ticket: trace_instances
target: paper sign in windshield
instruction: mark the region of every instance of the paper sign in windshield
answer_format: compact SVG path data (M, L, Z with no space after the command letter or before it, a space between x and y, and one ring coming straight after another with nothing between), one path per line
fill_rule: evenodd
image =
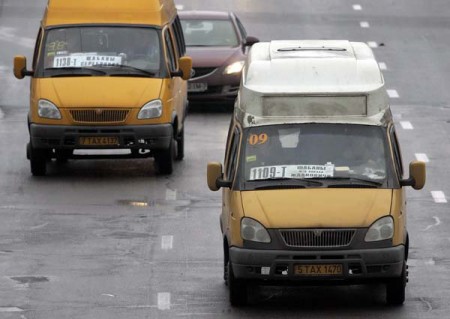
M67 56L56 56L53 61L53 68L76 67L103 66L113 66L122 64L122 56L95 55L97 54L72 54Z
M251 168L250 173L250 180L262 180L266 179L287 178L320 178L333 177L334 173L334 164L328 163L325 165L285 165L267 166L257 167Z

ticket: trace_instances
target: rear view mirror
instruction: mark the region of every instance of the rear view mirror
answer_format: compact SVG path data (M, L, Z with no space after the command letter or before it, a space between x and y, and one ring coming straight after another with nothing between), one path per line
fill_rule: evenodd
M406 180L402 180L401 183L402 186L412 186L415 190L419 190L423 188L425 184L426 180L426 167L424 162L418 161L414 161L410 163L409 168L409 178Z
M251 36L247 36L246 40L245 41L245 46L252 46L254 44L259 42L259 39L255 37Z
M187 56L186 56L179 58L179 67L181 71L181 76L183 80L189 80L191 76L192 64L192 58Z
M14 59L14 76L18 79L22 79L27 75L31 75L32 73L26 70L27 61L25 56L15 56Z
M219 190L220 188L220 184L219 186L217 182L222 176L222 164L217 162L209 162L207 166L207 183L210 190L215 191Z

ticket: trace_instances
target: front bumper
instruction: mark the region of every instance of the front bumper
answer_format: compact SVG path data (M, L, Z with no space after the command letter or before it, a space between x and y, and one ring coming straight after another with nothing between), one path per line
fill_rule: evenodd
M90 149L146 149L150 150L161 149L168 149L172 135L172 124L143 125L135 126L74 126L44 125L31 123L29 128L30 132L30 137L33 148L44 149ZM88 146L79 144L79 137L118 137L118 145L98 146Z
M238 278L265 282L290 283L310 283L314 282L321 283L348 284L363 283L371 281L380 282L388 281L392 278L399 278L402 272L405 253L405 247L401 245L396 247L372 249L327 251L297 251L249 249L230 247L230 257L235 277ZM318 265L321 264L341 264L343 271L342 275L327 275L303 276L294 274L294 265Z

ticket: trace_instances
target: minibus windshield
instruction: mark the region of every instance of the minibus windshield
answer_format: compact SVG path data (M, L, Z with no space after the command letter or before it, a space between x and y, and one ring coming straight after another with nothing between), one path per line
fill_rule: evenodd
M387 176L387 141L383 127L349 124L296 124L294 125L278 125L254 127L249 129L246 141L244 157L244 172L246 181L260 181L294 179L315 179L323 181L332 181L336 184L355 183L370 185L381 185Z
M106 70L106 75L128 75L133 74L141 76L157 75L160 71L161 59L160 39L157 31L151 28L137 27L88 26L90 27L78 27L56 28L48 30L44 40L43 48L42 67L45 76L55 76L63 74L85 74L91 71L98 76L96 69Z

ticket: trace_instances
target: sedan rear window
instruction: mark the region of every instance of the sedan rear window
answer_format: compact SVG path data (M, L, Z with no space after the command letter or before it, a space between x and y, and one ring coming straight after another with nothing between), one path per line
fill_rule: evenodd
M238 45L238 39L233 25L230 20L182 20L181 22L187 46L221 46L234 47Z

